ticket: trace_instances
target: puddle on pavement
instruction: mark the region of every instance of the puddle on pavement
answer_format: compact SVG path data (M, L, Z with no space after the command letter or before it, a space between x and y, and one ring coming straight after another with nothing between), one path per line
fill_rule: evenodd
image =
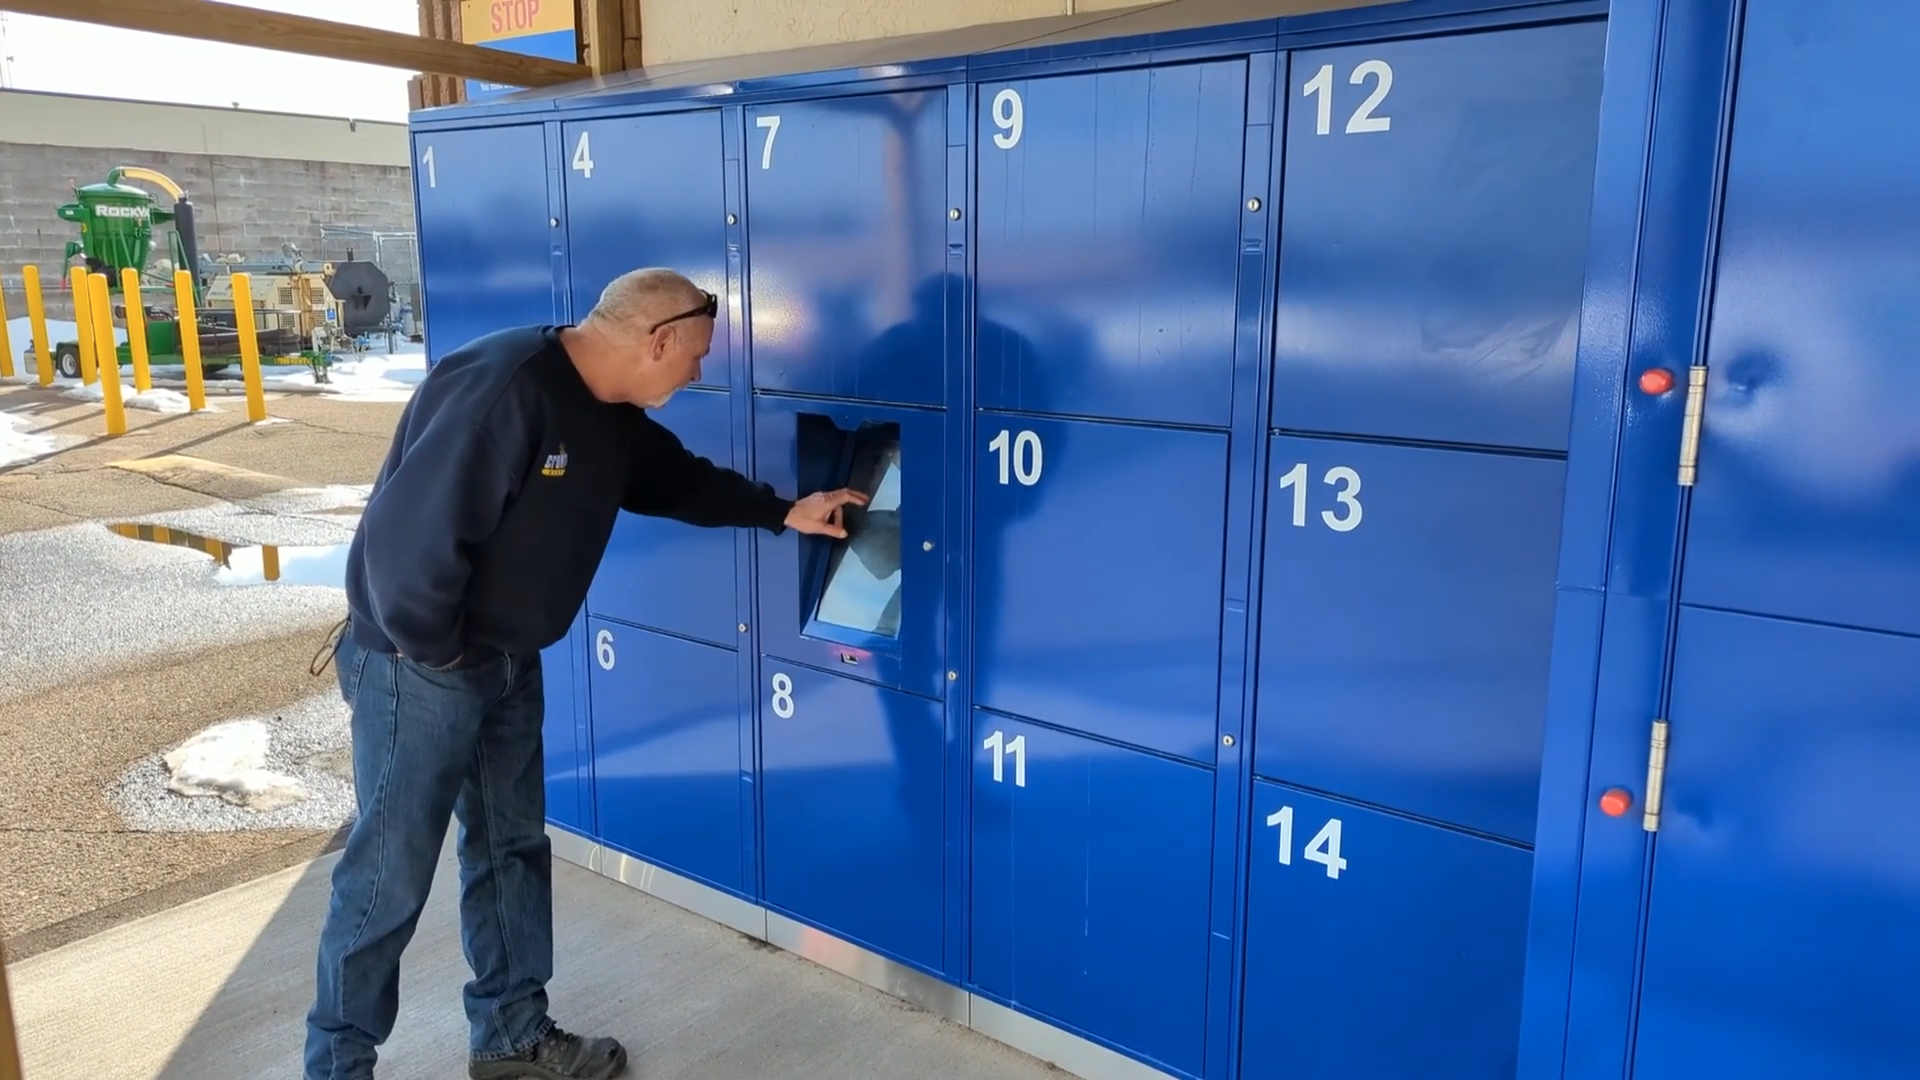
M209 556L215 563L214 583L220 585L249 585L270 583L343 588L345 563L350 545L344 543L318 546L238 545L164 525L120 523L108 525L109 530L122 537L194 550Z

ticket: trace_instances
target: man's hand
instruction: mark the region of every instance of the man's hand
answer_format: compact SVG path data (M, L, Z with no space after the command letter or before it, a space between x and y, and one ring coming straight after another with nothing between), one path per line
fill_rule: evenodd
M846 538L847 534L842 521L842 508L849 504L864 506L870 501L867 495L853 489L843 488L837 490L812 494L796 501L785 518L785 525L801 533L839 538Z

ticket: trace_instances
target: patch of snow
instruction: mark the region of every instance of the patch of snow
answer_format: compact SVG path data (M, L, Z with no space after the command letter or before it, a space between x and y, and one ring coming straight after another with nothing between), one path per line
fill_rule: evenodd
M264 749L264 763L252 767L298 785L306 797L271 808L250 808L222 797L183 797L172 790L173 774L163 754L150 754L128 768L108 790L107 797L129 828L152 832L225 832L282 829L331 830L354 819L357 804L352 777L350 711L335 688L331 686L276 712L235 718L195 736L203 740L224 728L249 725L254 729L243 736L222 736L246 740L248 751ZM324 678L327 685L336 682L331 669ZM292 790L283 781L281 791Z
M375 352L341 355L328 370L328 383L316 383L313 371L307 366L262 367L263 382L269 387L295 388L319 391L340 400L355 401L406 401L427 374L425 352L419 346L408 344L397 347L393 353Z
M27 431L25 418L0 411L0 466L21 463L52 452L59 448L59 441L55 436Z
M250 810L269 811L297 803L308 797L304 786L293 777L267 769L268 731L265 724L257 720L239 720L220 724L200 732L164 756L163 761L169 773L168 791L190 797L215 797Z
M144 392L137 393L125 399L125 406L132 408L139 408L164 413L185 413L190 411L190 402L186 395L174 390L162 388L154 388ZM204 411L219 411L210 402Z
M190 409L190 401L184 394L170 389L156 388L137 393L131 385L123 382L121 386L122 403L125 408L140 409L161 413L187 413ZM104 382L97 381L92 384L75 384L62 391L63 398L93 403L104 403ZM209 403L205 411L220 411Z

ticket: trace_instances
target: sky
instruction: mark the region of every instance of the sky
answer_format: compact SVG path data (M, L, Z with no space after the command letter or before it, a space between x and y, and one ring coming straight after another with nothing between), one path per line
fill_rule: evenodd
M414 72L17 14L0 13L0 84L17 89L220 106L375 120L404 122L407 114L407 82ZM419 32L417 0L231 0L245 6L409 33Z

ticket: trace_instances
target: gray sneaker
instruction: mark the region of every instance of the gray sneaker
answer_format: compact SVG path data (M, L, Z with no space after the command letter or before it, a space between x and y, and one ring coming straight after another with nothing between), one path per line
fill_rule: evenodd
M488 1061L469 1061L469 1077L473 1080L608 1080L621 1074L627 1063L627 1052L618 1041L609 1037L583 1038L555 1027L522 1057Z

